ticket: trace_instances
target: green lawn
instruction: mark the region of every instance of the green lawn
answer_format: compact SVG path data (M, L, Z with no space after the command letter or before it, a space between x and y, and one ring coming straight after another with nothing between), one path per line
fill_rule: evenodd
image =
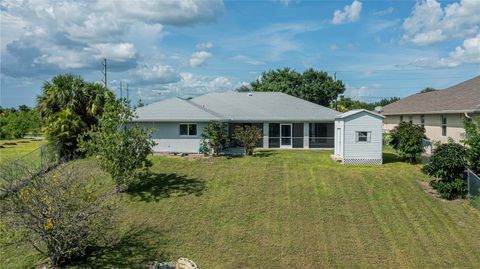
M34 141L31 139L16 139L12 140L0 140L0 145L3 147L0 147L0 163L7 161L14 160L29 153L33 153L32 156L27 156L27 158L39 158L40 155L35 153L34 151L46 143L44 140L40 141ZM4 143L10 143L12 142L16 143L16 145L7 145Z
M396 162L389 152L386 156L387 164L380 166L344 166L329 160L330 151L260 151L256 157L238 158L189 158L153 156L153 175L121 197L118 227L114 227L120 238L109 248L94 252L88 260L80 261L77 265L82 268L142 268L151 260L173 260L181 255L197 262L201 268L248 268L393 267L449 267L480 268L480 211L470 206L468 201L445 201L432 197L423 190L421 182L427 180L417 166ZM33 265L39 258L34 251L21 245L7 245L0 253L0 268L24 268ZM81 163L97 169L92 159ZM97 180L111 180L100 172Z

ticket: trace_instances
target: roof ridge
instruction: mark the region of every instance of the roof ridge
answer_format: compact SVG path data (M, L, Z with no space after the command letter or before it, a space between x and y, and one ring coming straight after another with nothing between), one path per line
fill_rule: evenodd
M224 116L209 109L208 109L203 105L198 104L190 100L179 98L181 97L176 97L178 98L206 112L216 117L221 119L225 118Z

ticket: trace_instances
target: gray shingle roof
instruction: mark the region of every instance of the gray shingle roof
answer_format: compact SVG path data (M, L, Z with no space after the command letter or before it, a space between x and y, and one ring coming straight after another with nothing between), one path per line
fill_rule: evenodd
M471 79L446 89L431 92L415 94L383 107L382 115L413 114L436 113L451 113L474 112L480 111L480 75Z
M171 98L142 107L138 108L136 111L138 117L132 121L159 121L168 122L191 121L204 121L219 120L219 117L197 106L186 100L178 98Z
M268 121L290 122L295 121L333 121L336 116L340 114L336 111L286 94L274 92L258 92L250 93L226 92L224 93L212 93L194 98L190 100L171 101L172 99L161 101L138 109L137 111L139 118L135 121L175 121L188 119L192 121L203 121L218 120L241 121L255 122ZM181 103L183 107L176 107L177 103ZM189 110L185 106L190 106Z
M365 112L382 118L385 118L385 116L379 114L365 109L354 109L341 114L336 117L338 119L343 119L361 112Z

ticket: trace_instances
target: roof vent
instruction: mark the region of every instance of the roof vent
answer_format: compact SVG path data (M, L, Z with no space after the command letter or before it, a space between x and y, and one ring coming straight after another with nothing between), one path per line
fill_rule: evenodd
M253 93L249 92L248 95L249 96L253 96Z

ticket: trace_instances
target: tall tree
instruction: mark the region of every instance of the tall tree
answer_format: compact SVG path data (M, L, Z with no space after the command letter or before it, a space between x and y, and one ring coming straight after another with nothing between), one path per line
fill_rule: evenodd
M64 154L73 154L77 149L77 138L97 124L102 115L105 104L114 98L113 92L101 84L85 82L80 76L69 74L63 74L53 77L51 81L45 82L42 89L42 94L37 97L37 108L45 128L46 136L52 140L59 140L66 143L62 144Z
M345 86L340 80L336 80L323 71L319 71L312 69L308 69L301 73L298 72L289 68L284 68L264 72L261 77L250 83L250 87L244 86L240 87L237 91L274 92L282 92L324 106L329 106L331 102L337 98L337 96L345 91Z

